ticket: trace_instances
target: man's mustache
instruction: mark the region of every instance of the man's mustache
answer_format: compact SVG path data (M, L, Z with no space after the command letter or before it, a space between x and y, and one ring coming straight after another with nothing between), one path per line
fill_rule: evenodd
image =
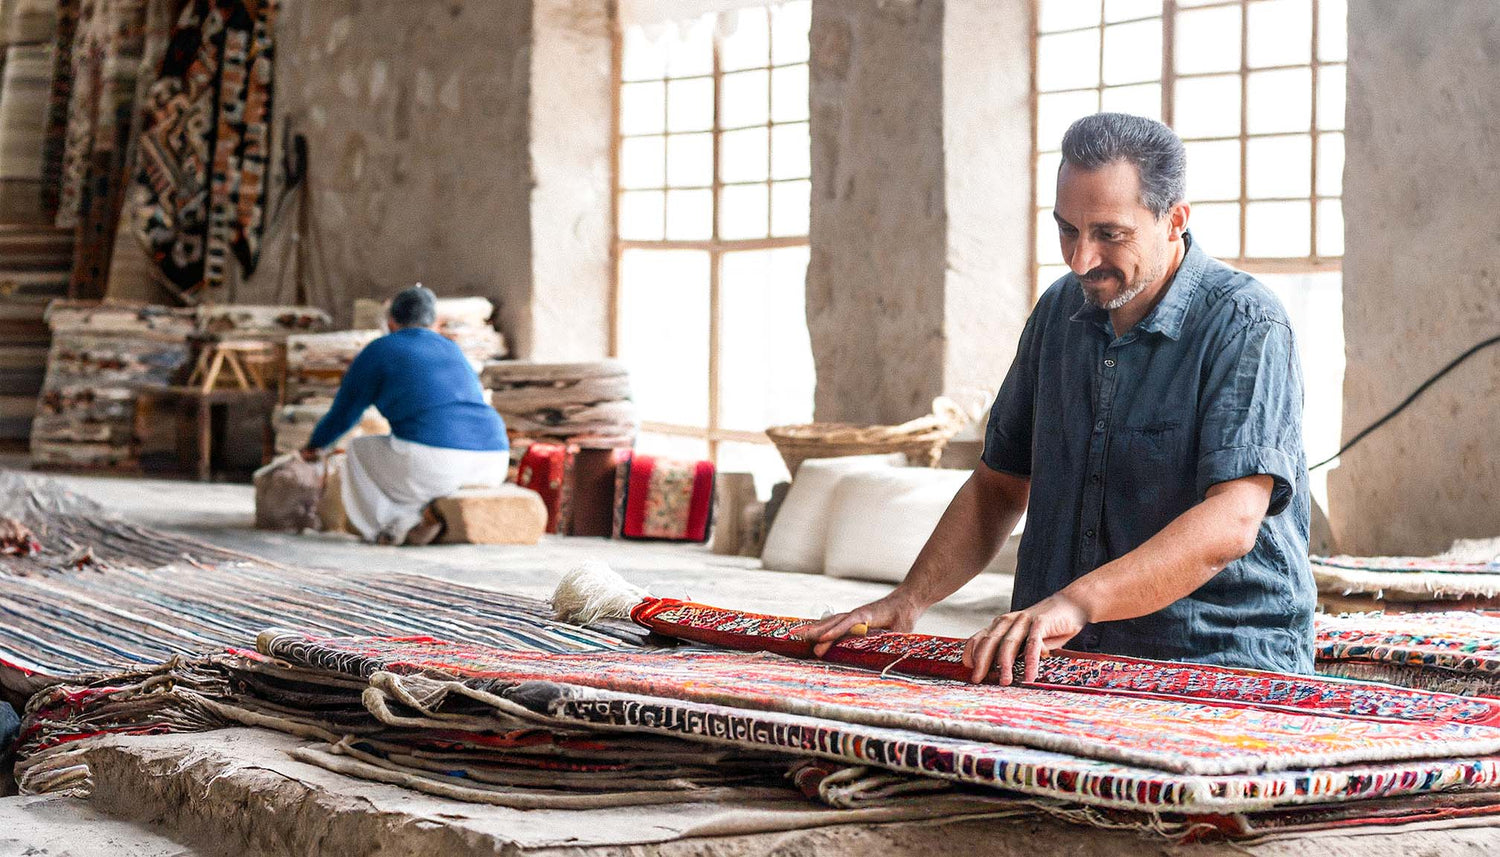
M1079 277L1080 280L1091 283L1097 283L1109 279L1123 280L1123 275L1119 272L1113 269L1096 268Z

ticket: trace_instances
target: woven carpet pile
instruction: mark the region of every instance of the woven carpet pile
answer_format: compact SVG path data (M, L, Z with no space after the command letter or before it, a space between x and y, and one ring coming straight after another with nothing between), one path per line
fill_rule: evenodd
M88 787L87 738L250 725L308 738L296 757L346 774L461 799L530 808L579 808L784 794L793 787L836 807L917 807L928 813L1044 811L1086 823L1151 830L1184 838L1219 834L1247 838L1318 828L1413 822L1468 823L1500 807L1500 702L1366 682L1062 653L1046 660L1037 683L1009 688L954 680L961 640L890 633L842 642L826 661L809 660L794 632L800 621L651 598L632 613L637 625L572 626L550 619L545 603L413 576L363 576L293 569L126 525L38 482L11 482L0 512L32 527L40 548L27 557L0 556L0 672L9 686L36 690L27 707L17 777L31 793ZM686 643L647 648L667 636Z
M1316 669L1323 674L1381 681L1413 688L1475 696L1500 698L1500 613L1480 611L1451 611L1447 612L1393 614L1368 613L1318 617L1316 629Z
M1446 554L1426 557L1406 557L1312 556L1310 564L1320 595L1333 597L1334 601L1347 596L1363 597L1367 599L1412 602L1462 601L1456 607L1478 604L1500 597L1500 546L1490 541L1476 540L1462 549L1458 545Z

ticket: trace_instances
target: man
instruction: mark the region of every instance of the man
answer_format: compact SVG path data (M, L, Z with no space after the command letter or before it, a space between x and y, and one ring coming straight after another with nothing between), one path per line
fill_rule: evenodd
M1262 283L1209 257L1188 232L1184 146L1162 123L1123 114L1099 114L1077 121L1064 136L1054 215L1070 271L1041 296L1021 335L1017 354L990 413L982 464L955 497L903 583L885 598L805 628L819 655L857 625L907 631L926 608L953 593L983 568L1026 510L1012 609L968 640L963 661L979 682L996 666L1000 684L1034 680L1040 658L1058 648L1294 672L1311 672L1314 588L1307 560L1309 501L1301 435L1302 385L1293 337L1282 306ZM1024 657L1024 676L1012 674L1017 657Z
M428 544L439 535L442 525L427 506L434 500L467 485L492 485L504 482L509 465L508 440L501 418L486 400L477 375L458 346L432 329L436 319L436 295L419 285L397 293L388 310L389 333L366 346L350 364L332 406L317 425L302 456L310 460L350 430L369 406L374 405L391 425L392 435L359 437L350 442L341 478L342 499L349 522L366 540L392 544Z

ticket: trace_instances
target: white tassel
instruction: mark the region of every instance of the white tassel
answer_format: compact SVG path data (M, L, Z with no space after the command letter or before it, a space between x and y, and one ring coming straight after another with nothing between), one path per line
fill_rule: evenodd
M631 584L599 560L588 560L566 573L554 591L551 600L555 618L575 624L586 624L606 618L628 619L631 609L649 596L646 591Z

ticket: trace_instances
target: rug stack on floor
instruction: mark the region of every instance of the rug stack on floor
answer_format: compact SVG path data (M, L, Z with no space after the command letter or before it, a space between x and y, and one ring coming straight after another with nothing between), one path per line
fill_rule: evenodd
M330 408L344 375L361 349L381 335L379 330L351 330L322 333L296 334L287 338L285 403L277 409L273 419L276 453L284 453L301 449L307 444L317 423ZM373 407L367 410L361 422L335 445L341 445L349 439L365 434L388 433L389 425Z
M1321 674L1384 682L1427 690L1500 699L1500 612L1453 611L1400 614L1358 613L1339 616L1318 615L1316 627L1316 669Z
M1425 612L1467 609L1500 609L1500 540L1459 540L1447 553L1425 557L1312 556L1311 569L1318 587L1320 607L1328 612L1362 612L1382 610L1393 612Z
M133 304L58 301L50 305L45 315L52 337L43 392L39 399L30 445L33 462L42 466L75 469L135 470L139 450L134 424L138 389L144 386L169 386L190 357L188 341L196 327L193 311Z
M550 363L527 361L495 361L485 364L481 376L483 386L491 392L491 402L506 422L514 459L518 461L532 441L550 441L587 449L629 448L633 445L639 426L628 371L621 362L610 360L587 363Z
M503 359L508 353L503 336L496 330L491 322L494 312L494 304L483 297L457 297L453 298L437 298L435 330L459 346L477 373L487 361ZM356 329L381 329L385 326L387 309L384 302L361 298L354 302L352 326Z
M0 7L6 13L0 23L6 42L4 68L0 78L0 223L42 224L50 218L50 212L44 210L44 163L48 132L48 118L56 58L57 0L14 0Z
M50 335L44 316L48 301L66 296L72 256L73 240L70 232L48 226L0 225L0 444L23 444L29 441L32 422L45 378Z

